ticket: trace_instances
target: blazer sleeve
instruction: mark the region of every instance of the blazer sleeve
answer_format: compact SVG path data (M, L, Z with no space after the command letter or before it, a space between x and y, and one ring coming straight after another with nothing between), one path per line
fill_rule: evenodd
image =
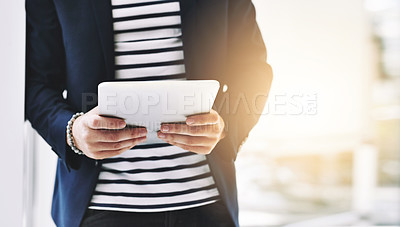
M266 59L266 48L256 21L256 15L254 6L250 0L230 0L228 12L228 56L225 79L228 88L226 92L219 95L216 100L215 107L225 122L225 130L226 136L216 145L224 159L235 160L241 146L247 138L250 131L258 121L265 105L272 81L272 70Z
M62 36L62 32L54 4L52 0L26 0L26 14L27 18L26 41L26 92L25 111L26 117L31 123L34 129L43 137L56 153L64 162L68 169L77 167L79 157L70 149L66 142L66 124L75 112L67 103L62 94L66 87L65 54Z

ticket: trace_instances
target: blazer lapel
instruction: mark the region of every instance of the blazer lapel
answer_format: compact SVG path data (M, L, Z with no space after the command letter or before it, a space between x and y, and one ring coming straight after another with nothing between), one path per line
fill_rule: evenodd
M115 76L114 67L115 62L114 57L114 45L113 26L112 13L111 0L91 0L96 21L98 30L99 39L100 39L104 55L105 66L107 75L106 80L114 80Z
M227 39L227 19L228 1L202 0L180 0L182 15L182 28L186 73L187 79L195 80L198 79L216 79L222 81L223 70L225 66Z
M185 60L186 75L187 79L195 79L193 70L194 70L195 57L194 48L196 44L195 42L196 22L196 16L197 18L196 9L196 0L180 0L181 13L182 25L182 36Z

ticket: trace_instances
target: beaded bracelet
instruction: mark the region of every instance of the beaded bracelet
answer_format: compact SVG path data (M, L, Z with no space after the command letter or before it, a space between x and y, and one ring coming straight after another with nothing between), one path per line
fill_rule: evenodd
M79 155L84 155L84 153L75 146L72 133L72 128L73 124L76 119L84 114L85 113L82 112L74 114L68 122L66 129L67 135L67 139L69 143L69 145L74 152Z

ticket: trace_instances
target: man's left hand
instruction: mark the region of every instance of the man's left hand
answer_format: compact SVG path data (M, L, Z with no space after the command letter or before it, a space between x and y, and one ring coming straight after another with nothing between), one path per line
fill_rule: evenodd
M171 144L179 147L186 150L194 152L200 154L209 154L221 139L225 137L224 130L225 124L222 118L215 110L211 109L210 113L194 115L187 117L186 122L181 124L177 124L165 123L161 125L161 129L157 134L159 138Z

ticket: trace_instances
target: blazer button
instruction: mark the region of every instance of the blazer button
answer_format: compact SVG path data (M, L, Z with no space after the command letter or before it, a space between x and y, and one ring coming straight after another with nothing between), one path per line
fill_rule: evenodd
M227 92L228 88L228 85L226 84L224 84L222 88L222 92L224 93Z

